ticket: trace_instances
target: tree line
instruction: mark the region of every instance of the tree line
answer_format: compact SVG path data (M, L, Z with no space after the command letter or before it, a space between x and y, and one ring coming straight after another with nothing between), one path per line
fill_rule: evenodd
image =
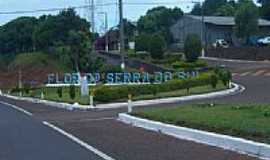
M81 18L72 8L59 12L57 15L44 15L38 18L34 17L20 17L0 27L0 54L12 56L21 53L34 52L41 51L45 53L51 54L55 54L58 58L64 60L68 64L72 65L72 68L78 70L86 69L89 65L87 59L89 59L89 52L91 48L91 44L93 39L93 34L89 32L90 24L86 20Z
M196 15L201 15L202 13L207 16L235 16L236 13L241 5L242 4L248 2L254 2L251 0L209 0L205 0L202 7L200 4L196 4L193 9L192 8L191 14ZM255 6L258 10L259 16L265 19L266 19L270 20L270 1L268 0L256 0L257 3L261 5L259 6ZM202 11L203 8L203 12Z

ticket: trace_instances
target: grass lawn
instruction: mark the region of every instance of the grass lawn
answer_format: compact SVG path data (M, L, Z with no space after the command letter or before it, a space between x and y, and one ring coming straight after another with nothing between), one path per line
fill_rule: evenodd
M181 106L173 108L146 109L142 111L138 111L133 113L133 115L140 117L162 122L176 125L186 127L208 131L235 136L266 143L270 144L270 106L262 105L216 105L212 106L208 104L203 104L199 105L193 105Z
M133 97L133 100L142 100L153 99L169 97L179 97L183 96L199 94L222 90L226 89L226 88L223 84L219 83L216 89L213 89L210 85L197 87L191 88L189 93L188 94L186 89L185 89L168 92L162 92L158 93L155 95L152 94L144 95ZM60 102L73 103L78 102L81 104L88 105L90 100L89 101L89 97L80 97L80 88L76 87L76 99L72 100L69 95L69 88L67 87L63 89L63 97L61 98L58 97L57 90L56 88L46 88L45 91L45 99L48 100ZM27 95L23 96L40 98L41 92L41 90L36 90L31 92ZM115 99L114 102L126 102L128 99L128 94L126 99ZM98 103L105 103L103 102L95 102Z

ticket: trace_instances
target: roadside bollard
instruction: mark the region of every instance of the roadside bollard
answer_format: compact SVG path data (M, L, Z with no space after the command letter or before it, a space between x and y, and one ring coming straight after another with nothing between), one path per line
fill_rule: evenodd
M132 103L132 95L130 93L128 96L128 113L131 113L132 111L133 104Z
M2 96L2 90L0 90L0 96Z
M233 86L232 82L230 80L229 82L229 88L232 88Z
M90 108L94 108L94 101L93 103L94 99L93 101L93 95L90 95Z
M90 99L90 108L94 108L94 101L95 89L93 89L91 90Z
M41 97L42 101L44 98L44 94L45 93L41 92Z

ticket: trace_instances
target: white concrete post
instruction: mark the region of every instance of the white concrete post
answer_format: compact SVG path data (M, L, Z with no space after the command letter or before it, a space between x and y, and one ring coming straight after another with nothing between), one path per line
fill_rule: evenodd
M2 94L2 90L0 90L0 96L2 96L3 92Z
M94 101L95 91L96 91L94 87L91 91L90 98L90 108L94 108L95 106L94 105Z
M229 88L232 88L233 86L232 82L230 80L229 82Z
M205 52L204 48L202 48L201 55L202 58L205 58Z
M44 94L45 93L41 92L41 99L44 99Z
M94 98L92 94L90 96L90 108L94 108Z
M132 96L133 95L129 94L128 99L128 113L131 113L133 108Z

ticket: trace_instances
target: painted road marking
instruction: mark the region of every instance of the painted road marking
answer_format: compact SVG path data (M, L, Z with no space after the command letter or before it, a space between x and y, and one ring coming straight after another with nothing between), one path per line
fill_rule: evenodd
M258 76L264 73L265 72L267 71L265 70L260 70L258 71L251 76Z
M243 76L246 76L250 74L252 72L245 72L239 75L242 77Z
M12 107L12 108L21 112L29 116L33 116L33 114L17 106L4 102L0 101L1 104Z
M110 120L114 120L117 118L113 117L104 117L104 118L90 119L84 119L80 121L89 121L87 122L96 121L103 121Z
M265 72L265 76L270 76L270 72L266 73Z
M67 137L73 141L77 143L83 147L99 156L105 160L116 160L112 158L104 153L93 147L84 142L78 138L69 133L68 133L65 131L59 128L48 122L44 121L43 120L43 124L47 126Z

